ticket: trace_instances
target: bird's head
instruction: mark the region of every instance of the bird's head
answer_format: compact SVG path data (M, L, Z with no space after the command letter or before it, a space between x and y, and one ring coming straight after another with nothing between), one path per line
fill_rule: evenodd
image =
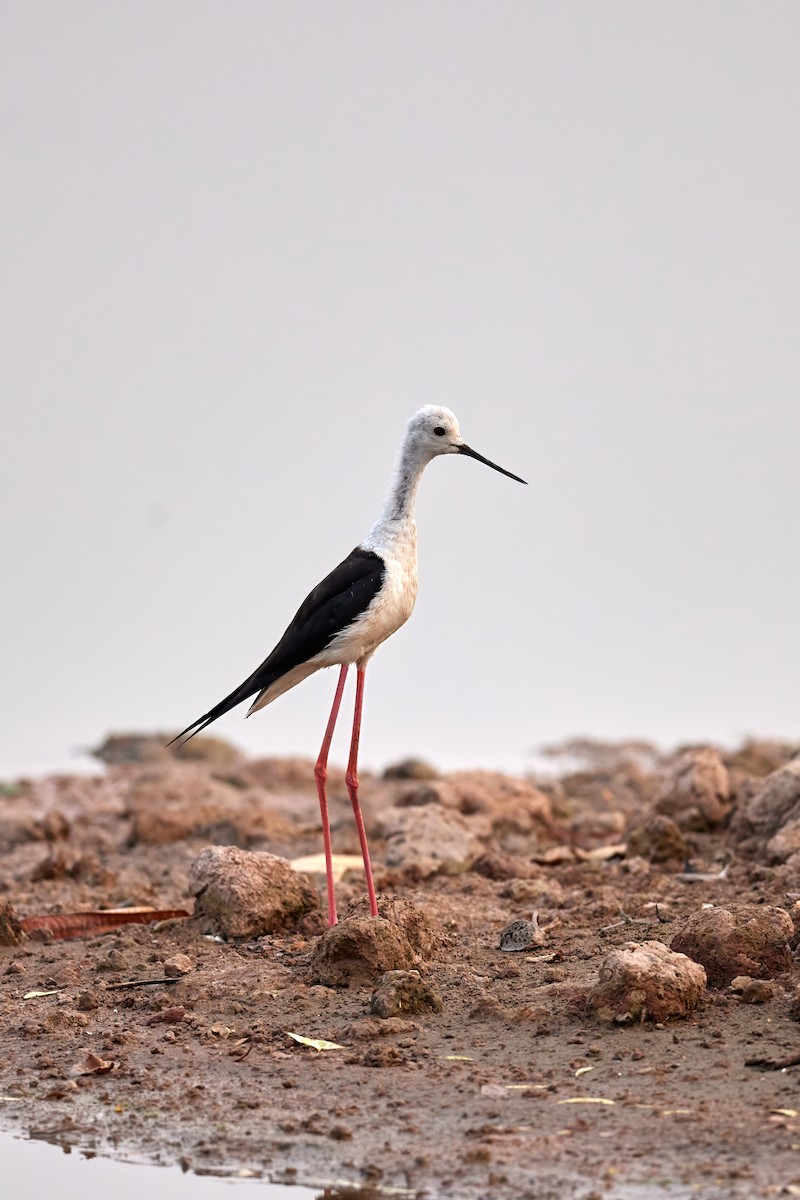
M431 405L426 405L417 412L408 423L407 440L420 457L429 460L439 455L452 454L460 454L468 456L521 483L526 481L485 458L470 448L461 437L458 420L453 412L446 407Z

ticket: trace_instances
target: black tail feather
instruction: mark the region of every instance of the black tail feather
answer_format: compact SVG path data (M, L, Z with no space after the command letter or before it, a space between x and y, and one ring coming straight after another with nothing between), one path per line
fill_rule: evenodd
M210 710L192 723L167 743L167 748L179 742L179 748L186 743L212 723L239 704L260 692L264 687L269 685L270 680L256 681L253 675Z

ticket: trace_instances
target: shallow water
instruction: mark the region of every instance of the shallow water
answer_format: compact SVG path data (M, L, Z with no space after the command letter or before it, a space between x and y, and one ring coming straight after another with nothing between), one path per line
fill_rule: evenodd
M5 1194L17 1200L33 1200L46 1195L58 1196L58 1200L91 1200L113 1196L114 1200L141 1200L145 1192L148 1200L231 1200L231 1188L255 1189L252 1200L315 1200L322 1195L336 1195L335 1191L327 1193L322 1189L281 1185L253 1178L210 1176L185 1173L177 1166L159 1166L108 1159L76 1149L64 1143L54 1144L42 1139L0 1133L0 1156Z

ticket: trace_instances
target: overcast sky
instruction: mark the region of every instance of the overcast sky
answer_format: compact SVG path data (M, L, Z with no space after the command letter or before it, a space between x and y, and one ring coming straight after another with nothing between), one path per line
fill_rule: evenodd
M368 675L361 757L368 766L419 753L444 766L524 767L533 746L572 734L726 740L748 732L800 737L800 236L800 6L792 0L616 2L197 0L4 0L0 42L3 469L0 473L2 652L1 774L77 765L74 752L112 730L173 730L187 724L240 682L270 650L306 592L364 536L378 511L408 416L429 401L454 408L470 445L531 482L526 489L466 459L439 459L426 472L419 499L421 593L412 621L376 655ZM336 680L326 671L246 722L239 708L215 728L258 754L316 754Z

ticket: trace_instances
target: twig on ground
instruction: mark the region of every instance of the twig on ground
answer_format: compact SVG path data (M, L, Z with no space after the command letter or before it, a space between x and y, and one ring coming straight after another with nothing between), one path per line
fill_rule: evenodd
M118 990L157 985L174 984L178 982L178 977L169 977L165 978L158 978L134 981L127 981L114 984L105 984L105 990Z
M620 906L620 914L622 919L599 929L598 933L605 933L630 924L636 924L649 925L654 923L651 918L632 918ZM658 913L656 908L657 915L659 921L665 921Z

